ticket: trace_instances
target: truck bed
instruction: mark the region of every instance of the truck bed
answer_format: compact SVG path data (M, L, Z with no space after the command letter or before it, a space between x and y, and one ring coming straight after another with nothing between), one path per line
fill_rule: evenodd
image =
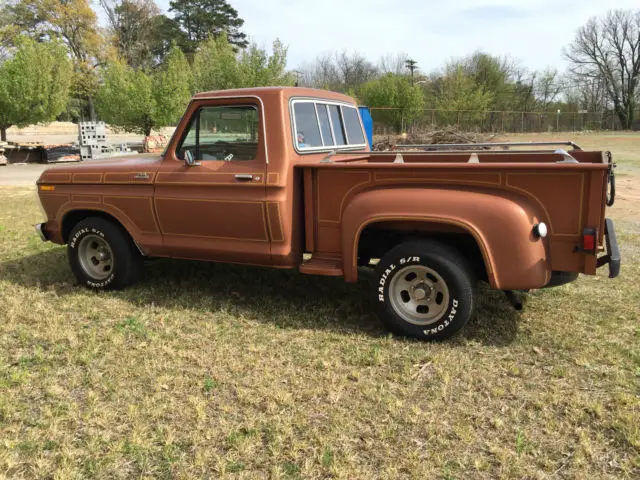
M441 192L478 192L481 204L468 207L479 210L478 215L491 215L492 199L496 197L526 199L549 227L548 244L552 270L566 272L595 273L597 259L592 255L574 255L576 247L582 243L583 228L597 227L599 247L603 244L605 199L610 156L605 152L574 150L569 153L537 150L517 151L476 150L472 151L425 152L419 151L385 152L348 155L333 155L319 163L297 166L303 170L305 219L305 251L313 253L313 260L301 268L311 272L318 268L322 273L345 274L341 257L341 231L344 210L357 195L377 189L402 188L407 199L406 190L432 189ZM500 229L500 218L495 218L496 229ZM518 248L518 242L514 239L513 248Z

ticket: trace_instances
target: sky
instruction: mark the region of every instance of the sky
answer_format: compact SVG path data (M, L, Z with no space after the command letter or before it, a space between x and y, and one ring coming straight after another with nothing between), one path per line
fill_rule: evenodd
M242 30L260 46L269 47L277 37L288 46L288 69L297 69L314 60L318 54L337 51L358 52L375 63L385 54L405 53L417 61L421 71L427 73L440 68L450 59L464 56L478 50L519 60L522 65L532 70L550 67L564 70L563 48L571 42L577 28L585 23L590 17L603 15L611 8L640 8L639 0L488 0L482 1L458 0L228 0L246 22ZM170 0L157 0L160 7L166 12Z

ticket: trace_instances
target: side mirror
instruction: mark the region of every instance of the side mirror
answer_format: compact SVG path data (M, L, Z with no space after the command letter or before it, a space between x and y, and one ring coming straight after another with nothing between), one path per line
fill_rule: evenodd
M200 164L195 161L195 159L193 153L189 150L185 150L185 162L187 166L196 166Z

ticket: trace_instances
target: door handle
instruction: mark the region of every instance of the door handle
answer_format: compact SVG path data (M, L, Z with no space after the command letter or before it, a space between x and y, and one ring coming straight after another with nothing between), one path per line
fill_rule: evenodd
M254 178L252 174L236 174L235 177L236 180L241 181L250 181Z

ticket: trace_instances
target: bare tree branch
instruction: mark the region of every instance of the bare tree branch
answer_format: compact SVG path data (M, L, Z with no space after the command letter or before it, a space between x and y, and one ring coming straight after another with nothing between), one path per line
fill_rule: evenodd
M634 113L638 100L638 84L640 80L640 10L614 10L607 13L604 17L591 19L577 31L575 39L565 54L571 65L570 70L574 78L580 81L591 80L598 80L599 89L601 84L623 127L630 129L634 121Z

